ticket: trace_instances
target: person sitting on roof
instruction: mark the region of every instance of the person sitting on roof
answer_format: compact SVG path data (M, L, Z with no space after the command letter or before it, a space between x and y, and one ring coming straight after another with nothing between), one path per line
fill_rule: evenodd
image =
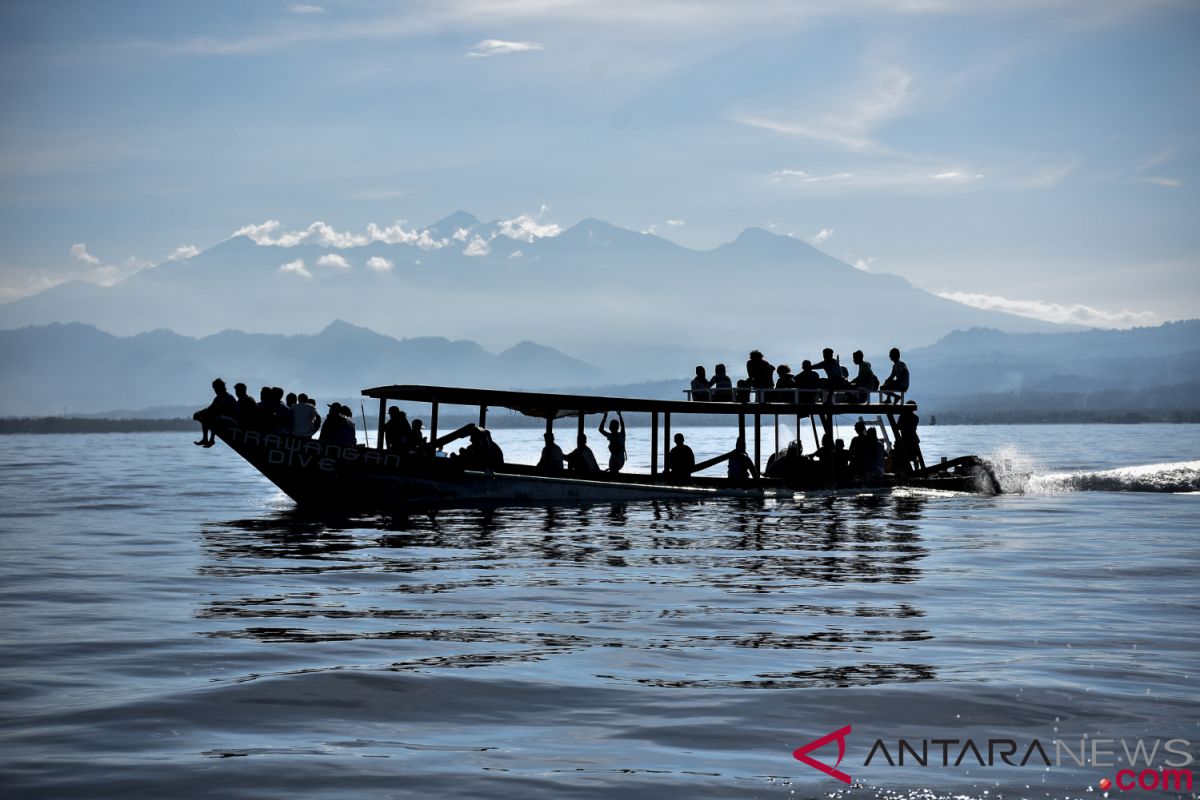
M709 389L710 381L706 374L705 366L696 366L695 371L695 376L691 382L691 399L694 401L707 401L710 397L710 393Z
M823 349L823 360L813 365L813 368L823 370L827 377L821 382L821 387L830 391L843 388L846 384L840 361L835 355L833 349L828 347Z
M810 360L804 360L802 363L802 371L794 377L795 388L811 392L819 390L821 385L821 378L814 369Z
M714 368L714 374L710 379L709 384L712 390L710 397L711 400L720 400L727 401L732 399L732 382L726 371L726 365L722 363L717 363Z
M858 372L856 376L850 383L858 390L862 402L868 401L871 392L876 391L879 387L879 380L873 371L870 363L865 360L862 350L857 350L852 355L853 363L858 366Z
M388 419L384 426L384 434L387 451L407 451L412 433L412 427L407 418L407 413L392 405L388 410Z
M727 470L727 477L734 481L746 481L752 474L755 479L759 477L758 469L746 452L746 443L744 437L739 436L736 442L734 450L729 455Z
M677 433L673 436L675 445L670 451L668 457L668 472L676 480L688 480L695 467L695 457L693 451L685 442L685 436L681 433Z
M766 361L761 352L757 350L752 350L746 363L747 379L739 380L737 384L739 390L757 389L769 389L774 387L774 367ZM748 401L751 395L750 391L738 391L738 399L742 401Z
M220 378L215 378L211 385L215 396L209 406L194 413L193 419L200 422L202 427L202 439L193 443L199 446L212 447L215 443L215 436L211 429L220 420L224 419L228 422L234 422L238 417L238 408L236 400L228 393L224 381Z
M893 363L891 371L887 379L885 379L880 388L887 397L883 402L887 403L900 399L908 391L910 383L909 371L905 363L900 360L900 349L893 347L889 352L889 358Z
M795 376L793 376L789 365L785 364L781 364L775 369L778 376L774 388L778 390L789 390L797 388ZM777 398L789 402L794 399L791 392L786 394L782 394Z
M604 425L608 418L608 412L604 413L599 428L599 432L608 439L608 447L610 452L609 467L608 471L615 474L620 471L627 459L626 446L626 432L621 411L616 411L617 419L609 422L609 430L605 430Z
M559 474L563 472L564 466L564 455L562 449L556 444L554 434L547 431L544 435L545 444L541 452L541 456L537 465L538 469L547 474Z
M575 475L588 476L598 474L600 470L593 452L587 444L587 435L580 433L577 438L577 448L565 457L569 473Z
M747 385L753 388L773 388L775 369L770 363L766 361L761 352L757 350L752 350L746 363L747 373Z

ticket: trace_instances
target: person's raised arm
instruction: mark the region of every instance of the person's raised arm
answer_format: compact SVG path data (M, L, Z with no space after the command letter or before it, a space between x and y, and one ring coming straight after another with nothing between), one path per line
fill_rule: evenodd
M625 425L621 411L616 411L617 417L620 424L620 428L619 433L624 434L625 432Z

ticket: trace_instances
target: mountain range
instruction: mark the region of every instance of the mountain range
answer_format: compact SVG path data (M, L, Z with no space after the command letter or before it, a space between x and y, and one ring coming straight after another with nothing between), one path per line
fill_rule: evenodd
M340 318L399 339L434 332L501 351L516 341L531 340L577 355L615 379L657 378L686 364L739 363L750 348L816 355L823 346L874 351L931 344L952 330L985 327L1010 332L1067 330L1063 326L960 304L914 287L900 276L859 270L800 240L754 228L711 250L690 250L653 234L635 232L589 218L563 231L527 218L485 224L461 211L423 229L370 227L365 235L340 232L319 224L288 234L274 224L255 225L192 257L148 268L109 288L73 281L0 306L0 329L79 321L120 336L163 328L201 338L229 329L277 334L314 334Z
M558 389L610 395L680 399L690 377L686 365L667 365L676 377L659 381L614 384L601 369L553 348L526 341L494 355L474 341L426 337L400 340L337 320L316 335L251 334L230 330L197 339L162 330L121 338L83 324L53 324L0 332L0 379L6 390L0 398L0 416L41 416L63 413L89 414L123 409L122 416L183 415L206 402L212 377L223 376L229 384L244 381L254 394L261 385L278 385L326 400L352 401L365 387L395 383L428 383L495 388ZM1091 331L1045 334L1016 334L987 329L956 330L934 344L902 353L912 373L913 394L927 413L1023 409L1067 411L1121 410L1200 411L1200 319L1124 331ZM867 353L881 377L890 367L883 352ZM785 352L766 352L774 363L791 360ZM742 361L730 362L731 375L741 376Z

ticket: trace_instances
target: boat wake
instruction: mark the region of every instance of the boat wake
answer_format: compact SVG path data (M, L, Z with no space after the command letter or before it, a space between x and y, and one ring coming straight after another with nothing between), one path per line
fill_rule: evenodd
M1068 472L1031 475L1022 491L1028 494L1050 494L1080 491L1115 492L1198 493L1200 489L1200 461L1187 461L1136 466L1089 472Z

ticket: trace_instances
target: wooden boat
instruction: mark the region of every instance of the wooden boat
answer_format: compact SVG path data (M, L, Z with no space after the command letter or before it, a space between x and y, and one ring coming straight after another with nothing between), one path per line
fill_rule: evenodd
M372 511L401 507L608 502L666 499L692 500L719 497L791 497L796 491L835 490L908 486L997 494L1001 489L985 460L969 456L926 467L918 446L892 449L892 471L868 483L814 460L802 474L740 480L692 475L672 475L666 468L673 420L689 414L735 418L750 457L747 427L752 429L754 473L762 475L763 419L775 419L774 453L779 450L777 419L795 417L797 431L805 418L832 434L835 415L875 416L886 441L898 436L897 417L902 409L917 410L911 401L903 407L879 402L847 402L846 393L732 389L728 398L712 402L643 399L418 385L394 385L365 389L361 394L378 402L380 426L374 448L358 444L341 446L289 435L256 430L226 418L213 425L214 433L303 508ZM505 463L486 469L468 468L463 458L446 457L442 447L485 426L489 409L508 409L545 421L545 432L553 432L556 421L572 418L579 434L584 432L586 416L609 412L646 413L651 420L650 473L544 474L533 466ZM429 443L420 452L401 452L381 448L388 401L429 404ZM478 409L478 425L471 423L439 438L439 412L446 406L469 406Z

